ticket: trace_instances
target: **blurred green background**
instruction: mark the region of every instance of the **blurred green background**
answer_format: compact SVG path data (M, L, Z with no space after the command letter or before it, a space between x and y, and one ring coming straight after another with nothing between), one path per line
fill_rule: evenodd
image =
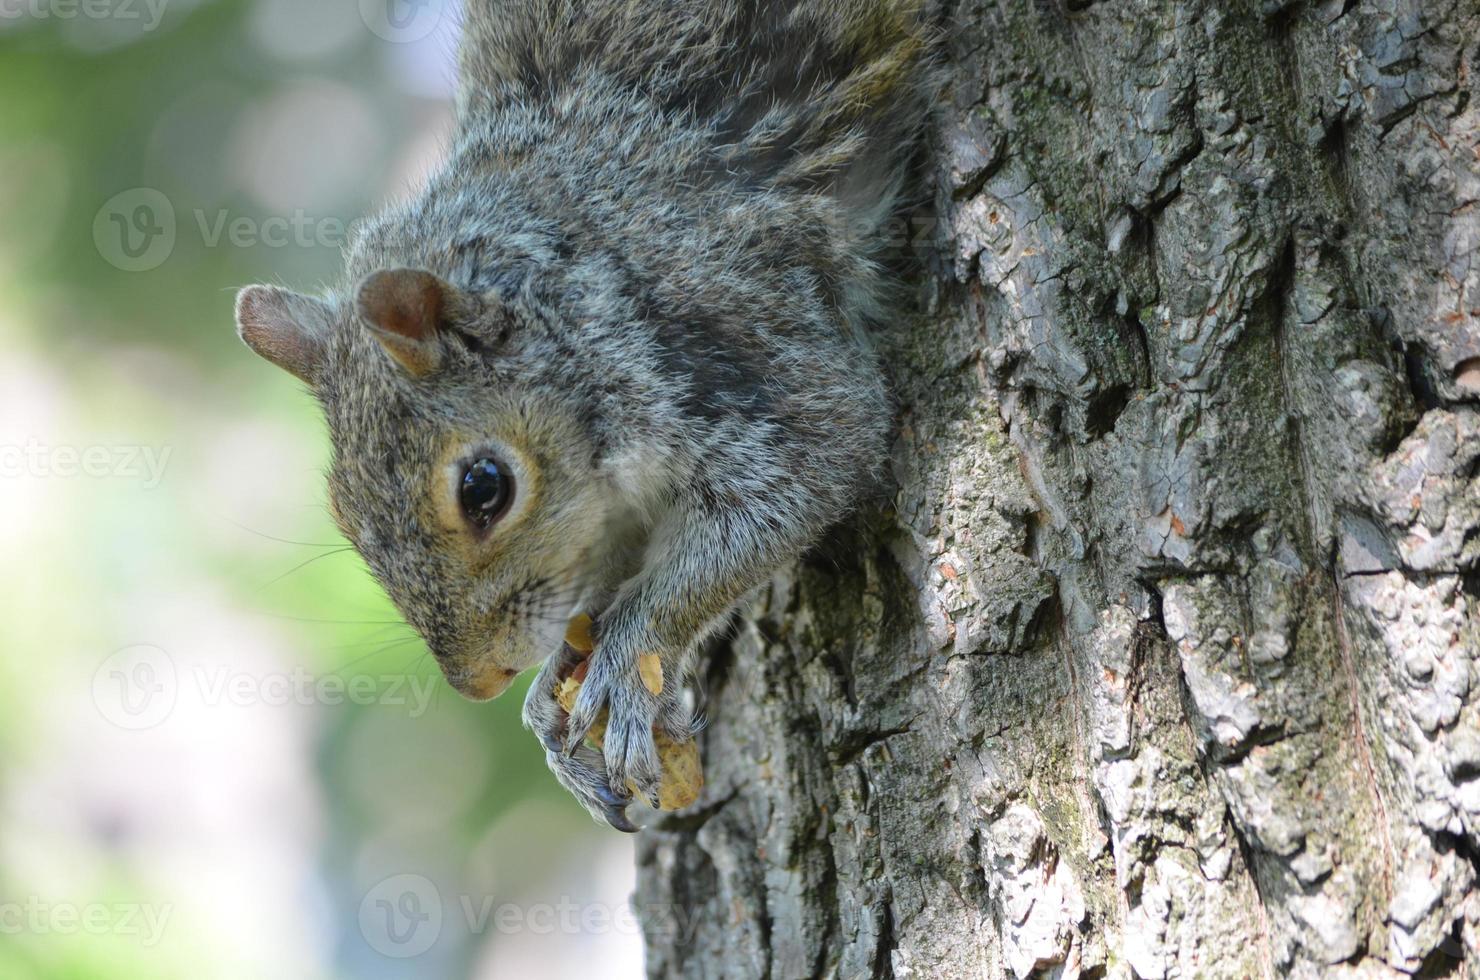
M536 742L517 723L522 686L491 706L462 703L337 534L323 506L326 438L311 400L292 379L251 357L232 334L234 289L261 280L312 290L338 276L346 227L374 206L412 191L434 162L448 132L457 11L435 0L0 0L0 605L0 978L630 977L641 973L640 945L630 908L632 842L597 826L553 783Z

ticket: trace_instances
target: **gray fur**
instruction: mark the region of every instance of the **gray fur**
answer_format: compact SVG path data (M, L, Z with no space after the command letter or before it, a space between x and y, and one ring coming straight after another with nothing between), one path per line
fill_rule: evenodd
M520 0L469 0L457 137L447 164L420 198L371 220L349 249L348 283L391 268L427 270L447 283L456 311L438 335L437 372L417 378L399 366L355 312L355 285L328 299L312 379L332 432L331 498L342 528L458 687L468 692L491 665L515 671L546 662L525 703L524 720L546 744L555 774L595 814L620 827L629 780L649 794L659 779L653 724L683 736L696 728L682 694L698 647L739 599L846 514L883 460L890 403L865 330L884 315L883 236L926 103L923 32L909 3L892 0ZM481 542L444 519L457 461L483 448L510 457L529 496ZM599 619L598 647L579 701L568 721L552 698L564 625L579 610ZM656 698L637 679L636 657L660 653L669 683ZM576 747L603 706L611 711L603 759Z

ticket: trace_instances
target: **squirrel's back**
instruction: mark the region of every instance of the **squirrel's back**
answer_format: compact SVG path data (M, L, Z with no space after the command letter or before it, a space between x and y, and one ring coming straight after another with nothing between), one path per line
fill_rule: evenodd
M928 102L932 75L925 65L930 42L914 0L469 0L463 50L461 107L465 120L511 105L585 98L592 92L630 91L670 118L680 118L707 134L710 150L692 162L702 177L743 181L758 189L824 191L845 207L887 217Z
M448 161L422 194L362 226L347 258L352 281L395 266L431 271L465 291L520 310L522 358L503 357L500 368L604 408L592 414L610 441L656 432L679 457L699 459L712 443L743 447L836 475L818 494L839 514L862 473L877 465L889 416L887 394L865 328L885 318L894 288L883 260L893 247L884 231L896 208L933 90L929 32L912 0L466 0L458 128ZM343 359L349 365L368 362L349 348L365 340L351 335Z
M885 233L909 173L936 83L930 32L913 0L466 0L457 132L448 160L422 194L362 225L346 259L352 282L396 266L430 271L469 293L529 307L519 338L530 353L520 369L550 387L623 408L595 414L616 440L637 432L744 431L777 454L811 454L814 468L832 468L839 513L857 475L876 466L889 417L888 400L866 327L885 321L899 292L885 261L896 246ZM376 378L356 378L364 338L349 330L342 348L348 387L374 388ZM603 365L598 379L583 373L591 363ZM551 324L548 337L529 327L534 322Z

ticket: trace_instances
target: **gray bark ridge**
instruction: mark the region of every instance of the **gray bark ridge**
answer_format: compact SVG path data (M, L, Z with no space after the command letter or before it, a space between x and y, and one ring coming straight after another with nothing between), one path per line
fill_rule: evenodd
M930 259L917 316L887 338L902 412L892 465L899 491L770 584L711 667L704 800L643 834L638 896L653 977L1009 977L1480 976L1480 149L1480 5L1472 0L1041 0L958 0L942 10L952 85L933 140L934 208L909 229Z

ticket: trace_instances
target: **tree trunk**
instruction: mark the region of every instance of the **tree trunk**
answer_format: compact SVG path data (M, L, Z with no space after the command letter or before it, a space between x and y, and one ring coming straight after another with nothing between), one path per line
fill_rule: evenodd
M704 801L643 835L638 896L654 977L841 977L1480 975L1480 129L1480 3L1475 0L960 0L941 12L951 84L931 138L932 217L915 238L926 258L918 314L885 340L900 402L893 503L865 514L761 595L711 670Z

